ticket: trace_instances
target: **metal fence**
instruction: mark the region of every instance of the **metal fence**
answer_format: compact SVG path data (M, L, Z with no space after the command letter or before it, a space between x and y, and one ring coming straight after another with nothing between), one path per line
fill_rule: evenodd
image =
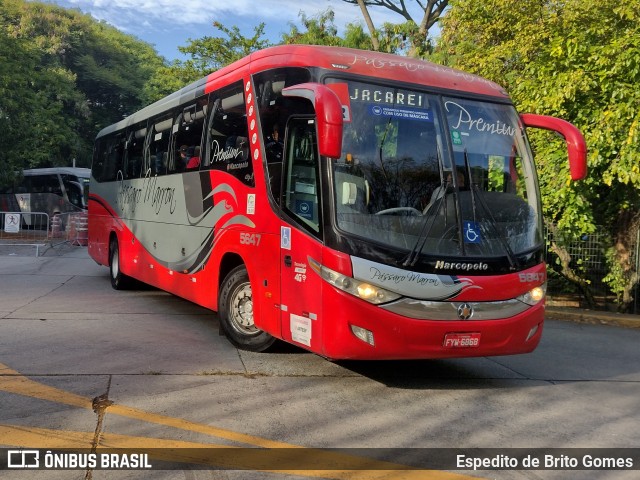
M64 243L81 246L86 246L88 242L88 221L86 212L70 212L55 214L51 219L48 214L43 212L0 212L0 247L34 247L36 256L40 254L44 247L49 247Z
M556 237L548 230L546 258L549 274L548 295L552 298L559 298L567 302L571 306L591 306L599 309L612 310L617 310L619 306L617 297L604 279L609 274L611 267L607 261L607 251L613 247L614 243L612 237L607 233L598 233L583 235L579 240L569 240ZM593 297L594 305L587 305L584 291L579 286L563 277L559 257L549 247L554 240L569 254L570 260L569 266L580 278L584 279L586 283L585 287ZM630 246L629 263L632 272L640 272L640 229L635 236L635 242ZM630 307L631 313L640 314L640 284L636 283L631 291L634 301Z
M40 251L49 242L50 222L49 215L42 212L2 212L0 215L0 246L27 246L34 247L37 257Z

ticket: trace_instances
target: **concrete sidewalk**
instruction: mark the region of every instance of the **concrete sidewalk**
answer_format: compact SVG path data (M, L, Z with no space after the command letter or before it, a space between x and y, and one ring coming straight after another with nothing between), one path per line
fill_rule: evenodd
M8 256L17 257L52 257L69 255L73 256L84 255L88 256L86 246L79 246L68 241L60 241L58 238L52 241L44 239L43 241L15 241L4 239L0 241L0 257Z
M630 328L640 328L640 315L622 314L614 312L590 310L577 308L548 306L547 305L545 318L549 319L571 321L581 323L605 325L611 325Z

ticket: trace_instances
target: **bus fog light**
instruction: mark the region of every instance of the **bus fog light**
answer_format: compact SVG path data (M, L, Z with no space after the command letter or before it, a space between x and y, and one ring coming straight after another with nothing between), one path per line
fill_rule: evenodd
M374 336L372 332L364 328L353 325L351 325L351 330L354 335L361 340L373 346L374 346Z
M529 341L538 331L539 327L539 324L538 324L531 328L531 329L525 341Z

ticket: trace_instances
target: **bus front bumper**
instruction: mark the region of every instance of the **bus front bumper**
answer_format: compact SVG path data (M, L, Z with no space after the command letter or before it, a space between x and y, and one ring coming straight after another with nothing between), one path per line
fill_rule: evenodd
M445 320L416 319L401 315L377 306L366 304L350 296L332 289L326 289L329 296L333 297L326 302L322 328L325 341L323 355L332 359L426 359L476 357L520 354L532 352L540 342L543 327L545 307L543 301L507 318L489 319Z

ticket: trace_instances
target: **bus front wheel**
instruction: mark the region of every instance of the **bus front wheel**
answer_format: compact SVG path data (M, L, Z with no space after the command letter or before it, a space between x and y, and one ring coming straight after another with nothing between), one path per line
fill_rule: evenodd
M252 292L247 269L243 265L233 269L224 279L220 293L219 308L219 314L222 330L232 344L239 348L250 351L261 352L272 346L276 339L272 336L256 327L254 321Z
M117 238L112 238L109 250L109 256L110 278L112 287L117 290L123 290L131 287L132 283L132 278L121 272L120 265L120 260L119 247Z

